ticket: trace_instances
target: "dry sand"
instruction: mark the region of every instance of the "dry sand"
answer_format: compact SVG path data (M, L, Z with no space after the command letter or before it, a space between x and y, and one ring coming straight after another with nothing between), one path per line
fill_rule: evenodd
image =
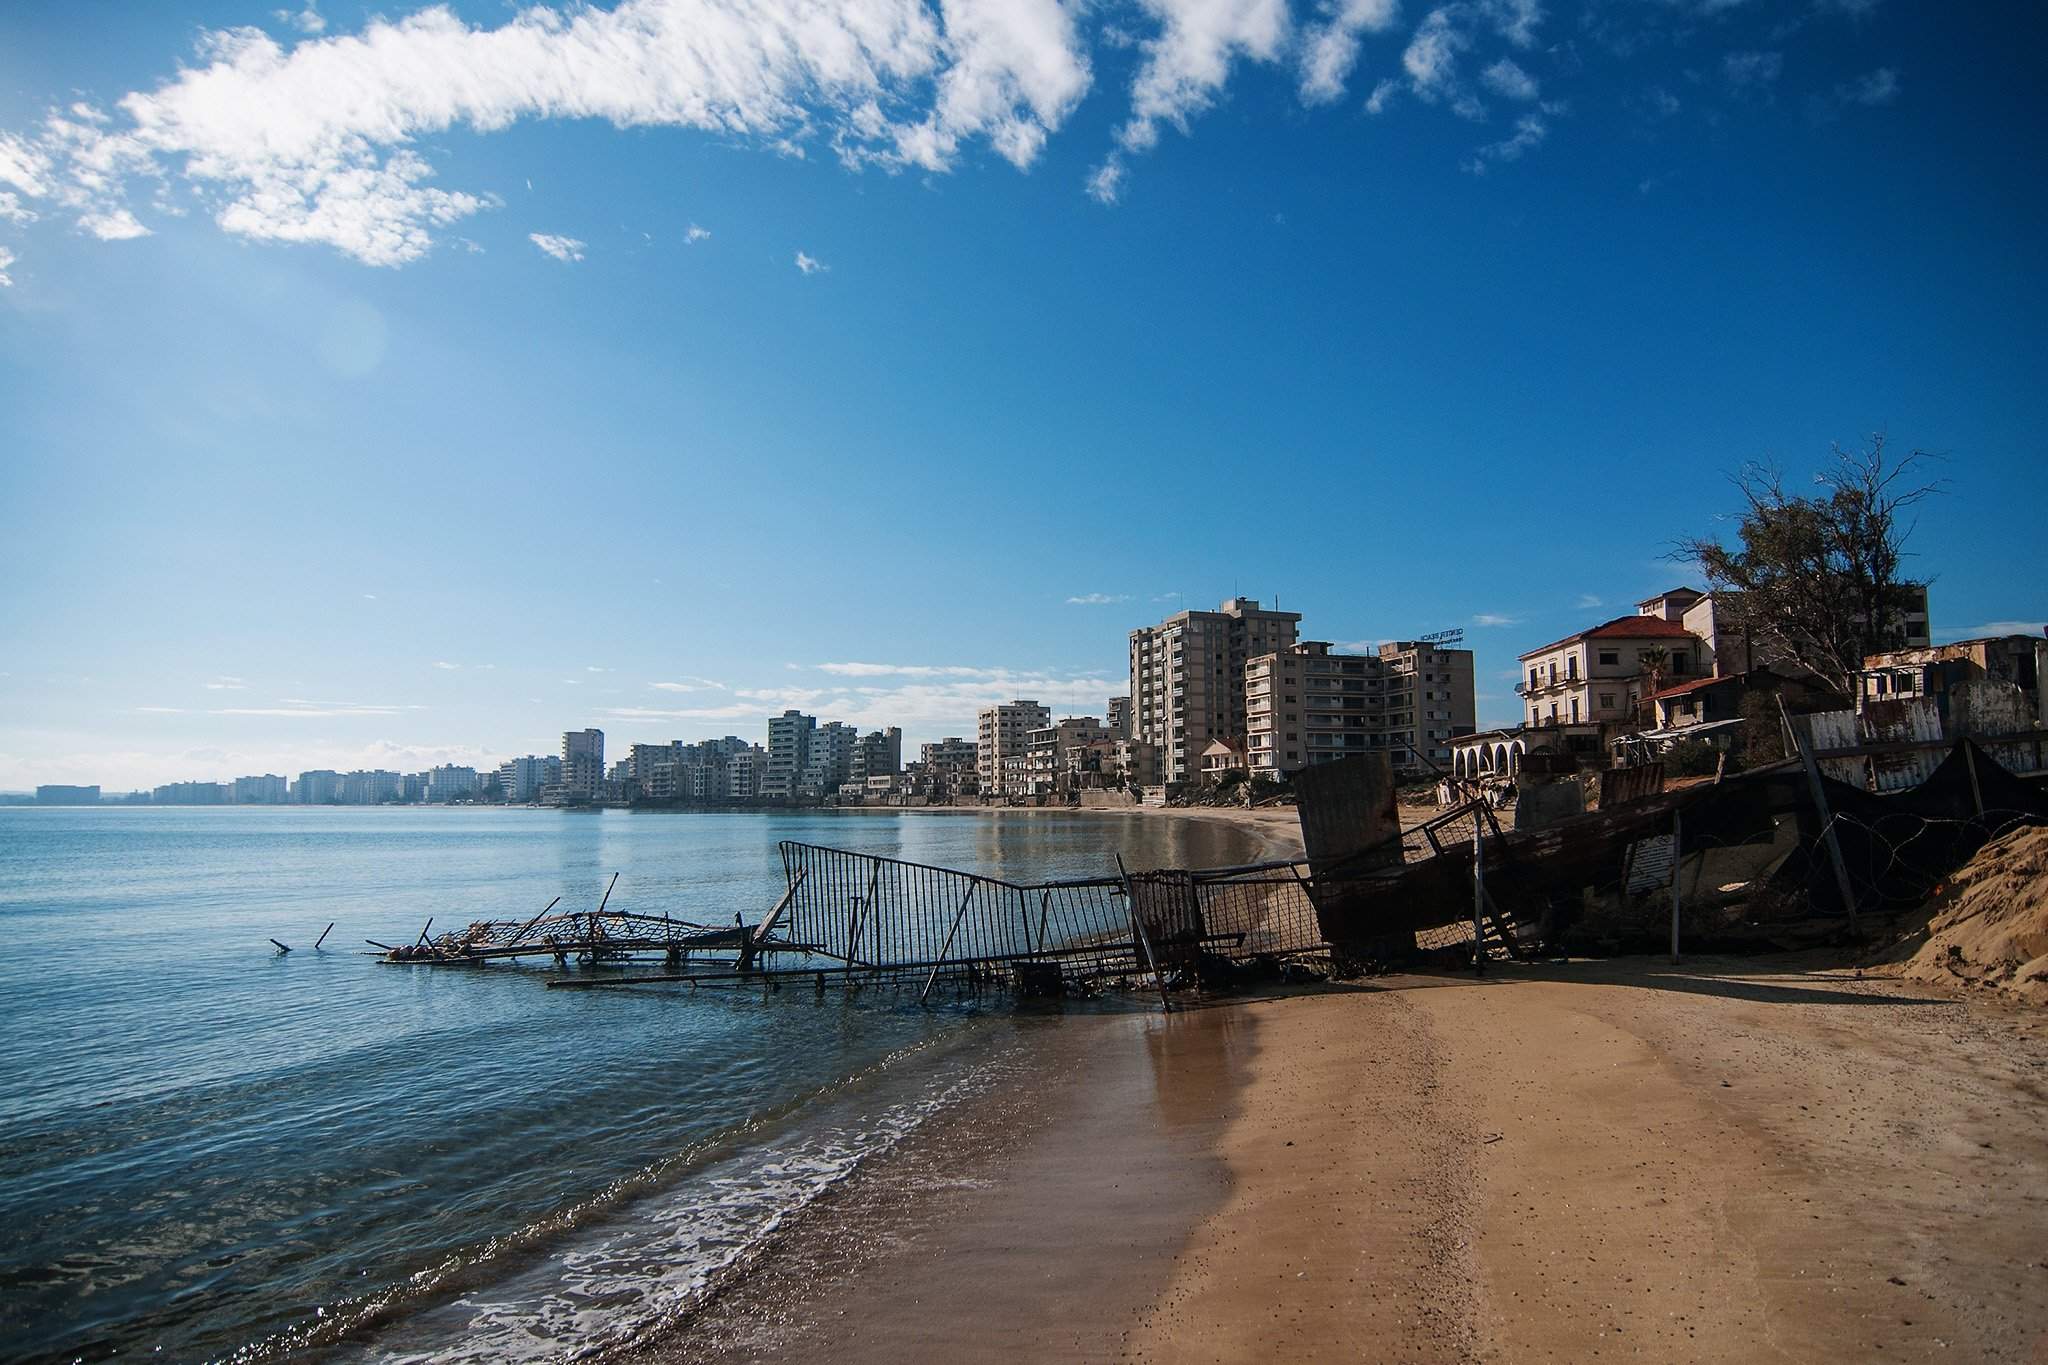
M2048 1031L2034 1014L1790 961L1703 961L1676 968L1641 959L1450 978L1390 978L1368 987L1207 1005L1177 1014L1049 1020L1042 1072L986 1108L949 1119L860 1177L702 1316L649 1349L657 1359L1092 1360L2048 1360Z
M1980 988L2003 993L2035 1006L2048 1004L2048 827L2021 827L1986 845L1939 890L1923 921L1887 955L1892 960L1887 974L1948 986Z

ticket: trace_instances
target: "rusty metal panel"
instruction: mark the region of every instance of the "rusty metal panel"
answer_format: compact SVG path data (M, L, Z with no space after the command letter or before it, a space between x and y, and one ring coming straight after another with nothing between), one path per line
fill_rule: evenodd
M1866 705L1861 721L1868 740L1876 744L1938 741L1943 738L1942 722L1934 699L1922 696L1899 700L1872 701ZM1902 791L1925 782L1946 755L1939 748L1911 752L1873 755L1870 760L1875 789L1880 792Z
M1605 769L1600 774L1599 810L1612 809L1661 794L1664 789L1665 770L1662 761L1629 767Z
M1808 742L1814 750L1846 749L1856 747L1860 743L1856 713L1851 710L1814 713L1802 718L1808 732ZM1860 758L1820 759L1818 766L1824 775L1860 788L1866 788L1865 761Z
M1951 735L1975 737L1998 762L2012 772L2033 772L2042 769L2042 733L2035 728L2033 710L2024 691L2007 681L1986 678L1969 680L1956 685L1949 692L1949 728ZM1997 737L2016 737L2009 742L1997 743Z

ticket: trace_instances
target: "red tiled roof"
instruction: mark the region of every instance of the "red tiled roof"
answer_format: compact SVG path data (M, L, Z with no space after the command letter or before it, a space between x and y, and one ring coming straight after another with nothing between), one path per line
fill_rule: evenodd
M1666 688L1651 694L1649 700L1659 700L1690 692L1719 682L1734 682L1734 678L1727 678L1708 676Z
M1658 616L1630 615L1615 618L1589 629L1521 654L1519 658L1525 660L1576 641L1587 639L1605 639L1696 638L1693 633L1681 624Z

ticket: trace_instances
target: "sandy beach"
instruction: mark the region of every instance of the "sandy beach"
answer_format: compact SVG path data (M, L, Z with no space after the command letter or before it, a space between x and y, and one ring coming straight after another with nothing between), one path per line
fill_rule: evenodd
M1486 977L1393 977L1351 987L1204 1003L1170 1016L1138 1012L1044 1017L1037 1069L982 1105L946 1116L821 1203L710 1304L633 1354L648 1360L1116 1360L2036 1360L2048 1358L2048 1034L2035 1014L1802 960L1632 961L1501 970Z

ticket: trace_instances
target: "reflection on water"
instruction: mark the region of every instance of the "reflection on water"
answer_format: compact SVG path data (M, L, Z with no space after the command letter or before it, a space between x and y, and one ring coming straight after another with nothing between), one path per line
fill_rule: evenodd
M914 813L646 815L505 810L0 809L0 925L13 949L0 1039L0 1358L65 1358L156 1350L180 1359L228 1353L283 1332L327 1333L391 1298L425 1322L457 1300L573 1315L531 1280L636 1251L631 1218L658 1209L673 1228L691 1222L689 1190L809 1189L1003 1055L995 1022L899 1007L892 997L818 1000L797 992L545 992L539 971L502 965L466 972L381 965L362 955L364 939L409 940L431 916L439 929L482 917L530 916L559 893L564 907L595 906L612 871L622 873L612 907L718 923L761 913L781 887L777 841L794 838L1016 879L1102 874L1121 850L1133 867L1246 861L1250 841L1230 827L1118 816ZM322 953L308 947L328 920L338 923ZM799 1175L779 1187L767 1153ZM298 947L272 957L271 935ZM528 1277L516 1294L496 1277ZM703 1231L707 1249L733 1232Z

